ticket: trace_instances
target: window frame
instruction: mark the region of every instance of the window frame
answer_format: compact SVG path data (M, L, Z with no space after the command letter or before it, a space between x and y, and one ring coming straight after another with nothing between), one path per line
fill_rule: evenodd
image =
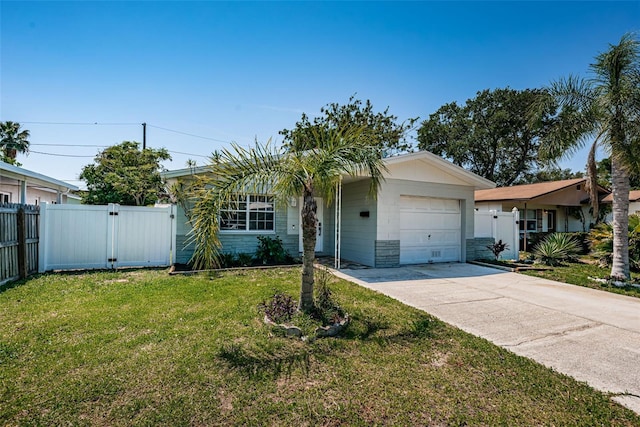
M245 234L249 233L256 234L276 234L276 214L275 197L270 194L234 194L227 205L229 207L221 209L219 215L220 233L227 234L234 234L232 233ZM231 222L235 222L237 226L245 225L243 228L223 228L223 216L226 212L234 216L227 221ZM258 204L263 203L272 207L260 206L254 209L250 209L254 203ZM265 228L259 228L261 223ZM266 228L270 223L272 228ZM237 205L234 209L233 204Z

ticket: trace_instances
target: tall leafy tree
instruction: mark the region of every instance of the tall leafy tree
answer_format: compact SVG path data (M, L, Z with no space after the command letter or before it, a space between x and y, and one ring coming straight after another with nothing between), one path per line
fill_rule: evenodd
M16 159L18 153L28 154L29 150L29 138L30 134L28 130L20 130L21 126L19 123L10 121L0 122L0 148L1 160L8 163L20 166Z
M305 140L295 140L299 144L285 145L278 150L268 143L264 145L256 144L255 148L248 149L235 145L212 156L210 165L212 174L202 178L192 195L194 205L191 211L191 219L193 227L193 237L196 244L193 260L196 267L215 267L220 244L217 235L220 227L219 212L234 194L266 193L274 194L279 203L285 203L292 197L302 196L301 223L303 238L303 264L299 308L303 311L310 311L314 306L313 295L317 213L316 197L323 197L330 202L335 196L336 185L344 174L355 176L366 174L371 177L370 191L374 196L383 177L382 146L371 143L368 132L361 126L338 127L325 122L307 126L304 130Z
M95 156L95 164L85 165L79 177L87 183L87 192L83 195L82 202L86 204L100 204L115 203L126 205L144 206L155 203L164 192L164 183L160 175L162 168L160 162L171 158L166 149L154 149L148 148L140 150L139 143L125 141L120 144L109 147Z
M597 183L602 186L606 188L611 188L611 177L612 163L610 157L606 157L601 160L596 162L596 169ZM636 172L629 176L630 182L630 190L640 190L640 174Z
M525 175L512 184L516 185L529 184L553 181L565 180L579 178L584 178L584 173L580 171L576 172L572 171L570 168L562 169L558 167L550 166Z
M527 113L534 100L541 94L540 90L517 90L506 88L478 92L475 98L468 99L463 106L455 102L444 105L423 122L418 130L418 147L443 157L483 177L495 182L499 186L509 186L529 175L535 174L538 168L542 166L538 158L540 124L527 121Z
M558 114L546 123L541 153L548 158L558 158L572 155L588 142L593 141L587 163L587 173L592 201L597 200L596 169L595 157L596 147L601 145L611 156L611 184L613 196L613 254L611 276L629 279L628 213L629 205L630 175L640 171L640 43L633 34L625 34L620 41L595 57L595 62L590 66L591 78L585 79L573 76L553 82L546 89L547 96L542 98L532 116L536 120L540 120L540 112L552 108L559 108ZM597 216L596 205L593 211Z
M351 96L348 103L343 105L336 103L331 103L321 108L319 115L310 121L307 115L303 114L301 120L297 122L294 129L285 129L279 132L284 136L284 143L292 149L303 150L311 148L316 139L314 133L317 128L321 127L336 128L360 127L364 138L368 138L370 144L380 147L383 151L384 156L412 151L412 145L407 136L408 131L412 129L418 118L411 118L398 124L398 117L389 113L389 106L383 112L375 112L372 104L369 99L364 102Z

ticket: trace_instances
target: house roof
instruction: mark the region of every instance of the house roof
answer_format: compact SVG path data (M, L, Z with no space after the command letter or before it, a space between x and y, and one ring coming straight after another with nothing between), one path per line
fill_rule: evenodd
M419 151L414 153L405 154L384 159L386 165L390 165L419 160L431 166L441 170L455 177L472 186L477 190L486 189L494 189L495 183L463 168L428 151Z
M640 190L633 190L629 192L629 201L631 202L635 202L640 201ZM602 200L603 203L612 203L613 201L613 194L609 194L604 198Z
M572 186L584 183L587 178L577 178L566 180L554 181L506 187L501 187L490 189L475 191L475 202L497 201L516 200L527 201L565 189Z
M421 151L413 153L405 154L383 159L386 166L397 165L407 162L418 160L431 166L444 171L454 176L477 189L485 189L495 187L495 183L450 162L434 154L427 151ZM208 166L201 166L194 168L187 168L176 170L162 172L163 178L175 178L208 172L211 168Z
M33 186L39 186L47 188L51 188L62 192L70 190L79 190L78 187L45 175L35 172L16 166L0 161L0 177L6 177L17 180L24 181Z

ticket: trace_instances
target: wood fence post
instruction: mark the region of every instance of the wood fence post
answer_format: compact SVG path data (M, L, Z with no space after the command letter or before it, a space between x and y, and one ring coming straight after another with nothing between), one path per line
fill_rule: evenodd
M26 215L25 211L24 206L20 206L18 210L17 214L18 254L18 271L20 279L25 279L28 275L27 245L26 240Z

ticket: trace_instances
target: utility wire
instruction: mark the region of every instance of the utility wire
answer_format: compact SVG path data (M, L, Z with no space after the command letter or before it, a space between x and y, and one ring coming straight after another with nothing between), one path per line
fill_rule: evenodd
M50 125L91 125L114 126L121 126L140 125L140 123L111 123L89 122L50 122L28 121L22 121L21 124L27 124Z
M105 145L93 145L71 144L66 144L44 143L37 143L33 144L30 144L30 146L49 146L72 147L105 148L110 147ZM170 150L166 150L170 153L199 157L206 158L210 157L207 155L196 154ZM70 155L66 155L54 153L46 153L30 150L30 151L38 154L53 155L73 157ZM94 157L92 156L74 156L77 157Z
M92 155L90 156L84 155L72 155L66 154L48 153L31 150L29 150L29 153L34 153L44 155L56 156L61 157L66 157L85 158L92 158L96 156Z
M22 121L18 123L29 124L52 125L84 125L89 126L93 125L112 126L120 126L143 125L143 123L111 123L89 122L51 122L29 121ZM184 135L202 139L214 141L224 143L231 143L231 141L223 140L194 134L158 126L147 123L146 126L166 131Z
M227 141L214 138L206 137L189 133L175 130L157 126L149 124L146 126L166 131L184 135L202 139L208 140L225 143L232 143L229 141Z
M52 146L73 147L87 147L92 148L90 147L105 148L109 146L105 145L94 145L74 144L65 144L45 143L31 143L33 144L29 144L29 146Z

